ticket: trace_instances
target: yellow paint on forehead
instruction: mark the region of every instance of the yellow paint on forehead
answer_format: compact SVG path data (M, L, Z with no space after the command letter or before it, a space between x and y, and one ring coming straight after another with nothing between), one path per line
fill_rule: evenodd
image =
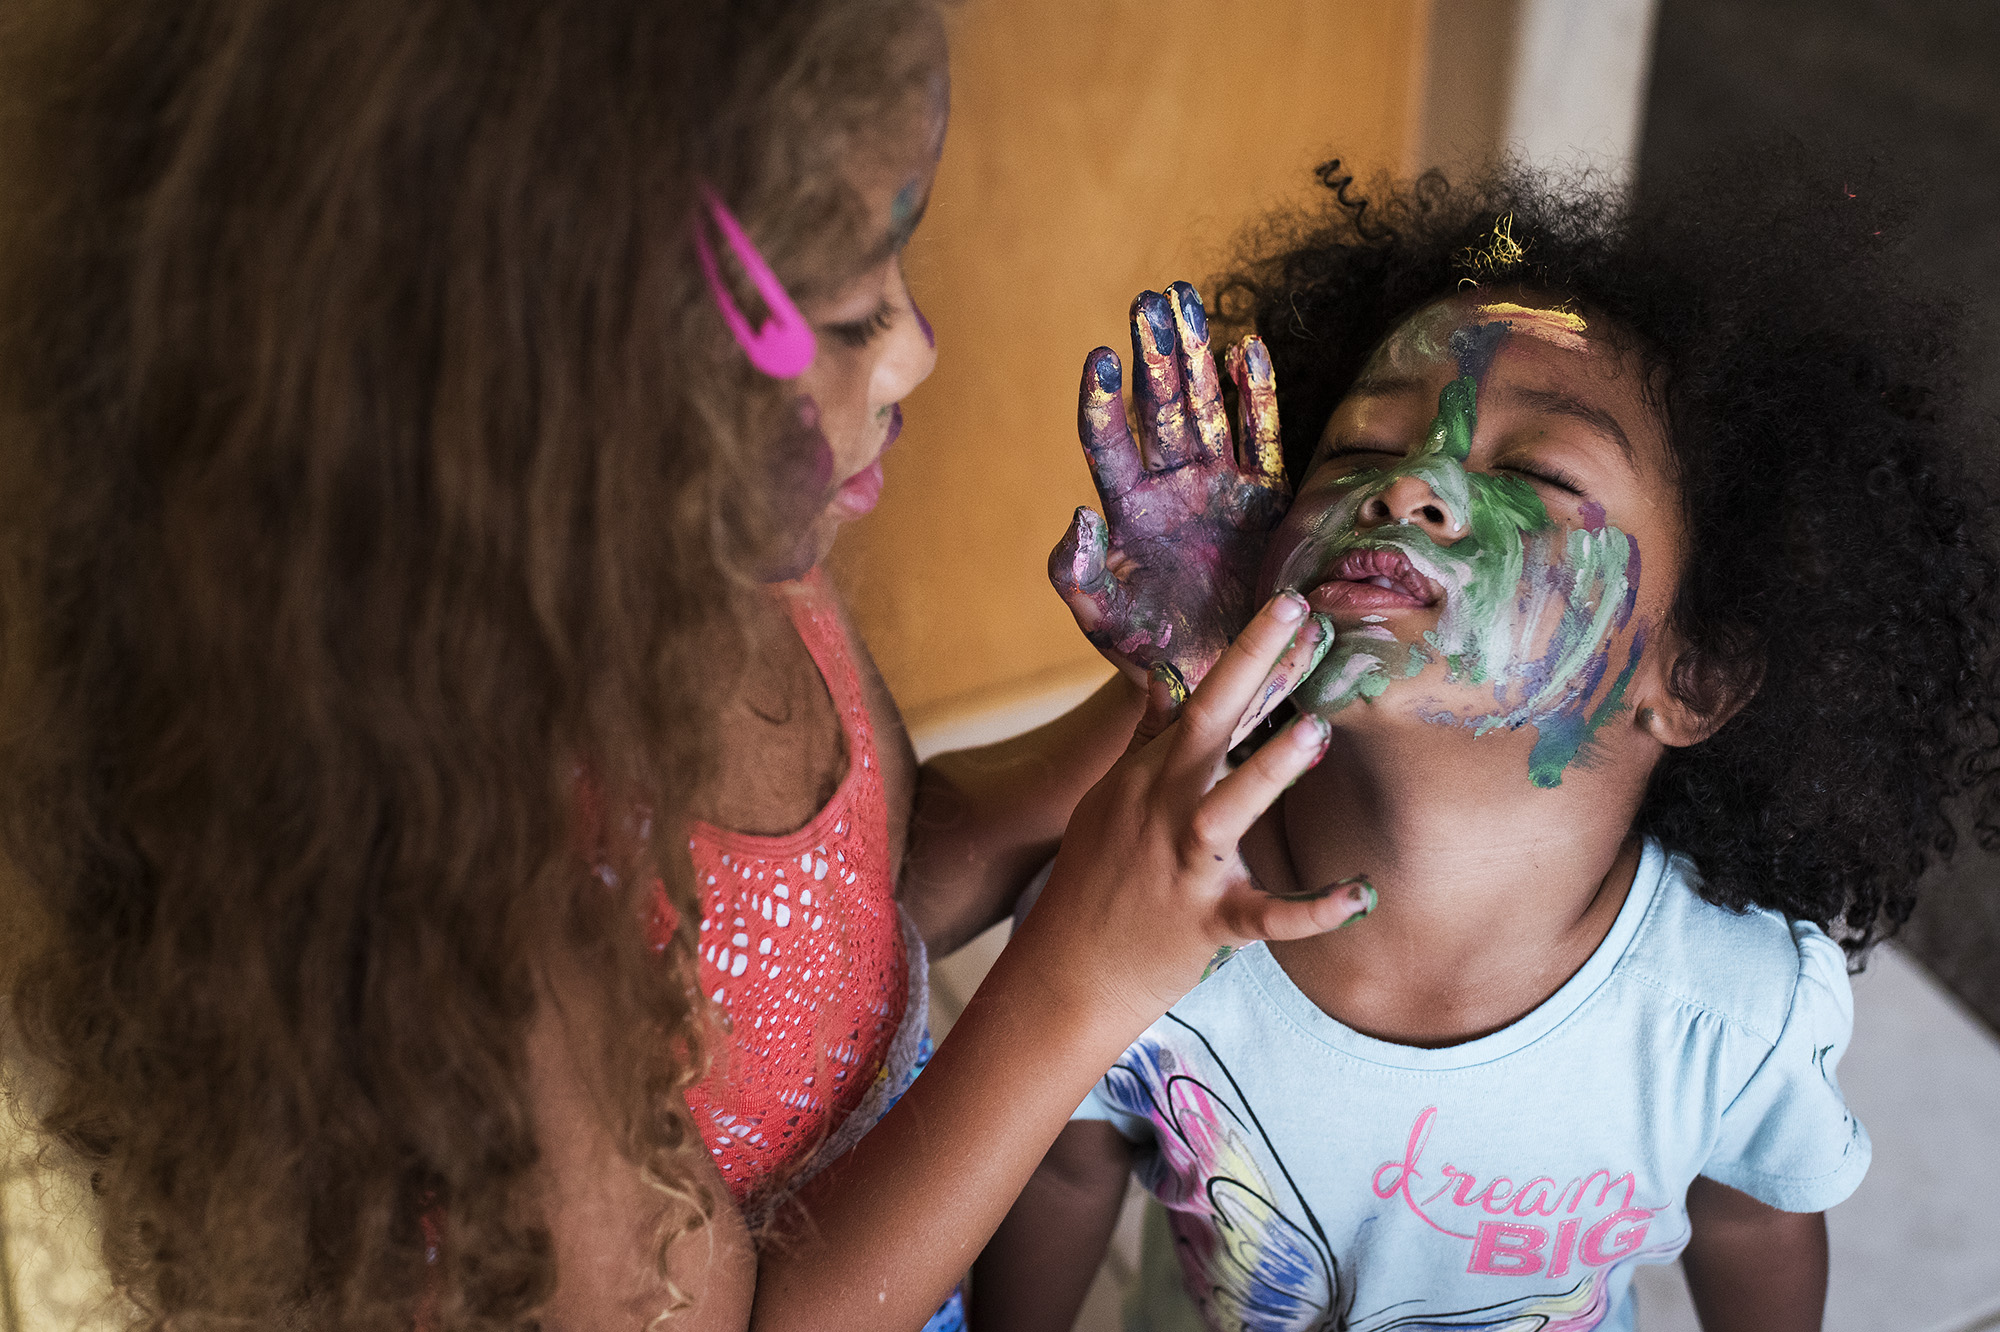
M1511 302L1495 302L1477 307L1477 313L1494 318L1527 318L1547 320L1573 332L1584 332L1587 328L1587 323L1581 315L1566 310L1530 307Z
M1588 351L1588 343L1584 335L1588 325L1582 316L1571 311L1530 307L1511 302L1497 302L1476 307L1475 314L1484 322L1506 322L1512 330L1570 350Z

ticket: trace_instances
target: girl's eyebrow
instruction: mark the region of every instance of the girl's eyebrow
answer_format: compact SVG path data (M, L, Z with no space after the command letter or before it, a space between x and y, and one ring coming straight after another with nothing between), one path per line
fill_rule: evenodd
M1543 389L1521 386L1500 386L1496 396L1502 400L1543 412L1564 416L1577 420L1604 436L1617 447L1628 467L1636 471L1636 461L1630 440L1620 424L1610 413L1559 390Z
M1349 398L1370 398L1400 395L1427 387L1426 381L1414 376L1389 374L1365 373L1351 385L1345 396Z

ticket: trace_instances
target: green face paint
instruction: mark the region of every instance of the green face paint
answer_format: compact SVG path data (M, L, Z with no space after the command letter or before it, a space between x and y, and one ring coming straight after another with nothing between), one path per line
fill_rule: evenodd
M1629 623L1636 601L1640 554L1635 540L1619 529L1567 530L1553 521L1531 484L1520 477L1466 471L1478 421L1477 401L1482 375L1509 331L1504 321L1458 327L1442 339L1428 310L1406 327L1403 345L1388 349L1392 365L1413 350L1422 357L1444 341L1459 363L1460 375L1445 385L1421 446L1393 467L1363 469L1307 486L1300 498L1297 543L1279 571L1278 586L1307 586L1328 577L1351 552L1395 552L1442 593L1437 626L1412 643L1399 640L1379 616L1342 629L1325 660L1294 696L1300 708L1329 717L1361 699L1376 699L1392 684L1442 662L1447 683L1490 687L1491 704L1471 708L1436 705L1423 714L1432 723L1468 727L1478 734L1533 725L1539 734L1529 761L1534 785L1554 787L1600 725L1616 713L1644 646L1644 628L1635 634L1623 667L1605 692L1613 637ZM1359 522L1365 508L1402 480L1421 482L1457 526L1440 535L1410 519Z

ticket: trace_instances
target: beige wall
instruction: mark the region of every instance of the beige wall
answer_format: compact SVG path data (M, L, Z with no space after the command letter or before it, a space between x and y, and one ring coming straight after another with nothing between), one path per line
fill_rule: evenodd
M1429 68L1418 154L1423 164L1454 170L1479 164L1504 151L1538 164L1563 168L1589 166L1629 181L1638 150L1659 0L1436 0L1431 10Z
M1238 6L1195 0L966 0L954 18L952 123L927 220L908 253L911 285L939 334L939 368L905 405L907 428L886 462L888 483L878 512L843 535L834 566L892 689L918 727L1103 669L1046 582L1045 559L1076 505L1095 501L1074 435L1075 394L1083 356L1101 342L1127 352L1126 307L1136 291L1184 277L1200 285L1227 260L1229 239L1270 206L1308 194L1313 164L1338 154L1363 172L1407 168L1416 156L1429 9L1424 0L1263 0Z

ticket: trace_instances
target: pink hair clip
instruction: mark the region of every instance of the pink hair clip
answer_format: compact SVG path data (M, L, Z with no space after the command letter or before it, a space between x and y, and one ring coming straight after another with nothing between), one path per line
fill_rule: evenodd
M816 354L816 339L799 310L737 220L712 189L704 184L701 195L716 226L737 257L770 313L762 328L754 330L723 284L715 256L698 220L693 228L697 252L717 308L755 369L777 379L791 379L808 369Z

